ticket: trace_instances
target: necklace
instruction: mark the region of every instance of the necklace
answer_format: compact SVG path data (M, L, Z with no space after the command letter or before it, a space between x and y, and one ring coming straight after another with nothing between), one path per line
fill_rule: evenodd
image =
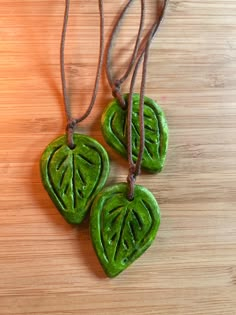
M108 277L114 277L125 269L142 254L152 243L157 233L160 222L160 211L156 200L150 191L144 187L135 184L136 177L141 174L141 168L151 172L160 172L163 167L166 155L168 143L168 126L163 111L154 101L144 95L149 48L152 40L163 18L167 2L165 1L155 22L142 42L140 41L144 17L144 0L141 1L141 15L139 29L133 53L127 71L121 79L113 79L110 69L110 54L112 43L119 25L125 15L133 0L130 0L123 9L112 32L108 47L106 67L108 80L115 98L104 111L102 118L102 129L104 137L108 144L128 159L129 169L127 183L121 183L113 185L104 189L96 196L91 209L90 225L91 237L95 251ZM142 76L140 94L133 93L138 70L143 60ZM130 87L129 94L122 95L121 86L129 75L133 71Z
M66 135L63 135L57 138L49 144L42 155L40 164L42 181L45 188L55 205L68 223L77 224L82 222L89 210L95 195L102 189L106 182L109 172L109 161L107 153L103 147L94 139L85 135L75 133L75 129L78 124L88 117L94 106L102 67L104 47L104 26L103 1L99 0L100 22L100 50L96 77L93 91L90 103L85 113L78 117L74 118L71 113L70 108L70 103L67 91L66 83L64 59L65 42L69 13L70 1L66 0L63 27L61 39L60 59L61 73L61 77L65 111L67 119Z
M158 14L157 19L140 45L140 41L144 19L144 1L141 1L141 12L139 29L134 50L125 74L119 79L113 77L111 70L111 52L115 35L119 27L120 23L124 17L133 0L129 0L120 15L111 34L110 40L108 44L108 50L106 64L106 72L108 80L112 93L115 98L107 107L102 116L102 129L105 140L110 146L123 156L128 158L128 143L127 139L128 135L127 121L128 113L128 101L133 106L132 121L133 128L132 151L134 161L138 160L138 153L143 151L142 164L142 168L152 173L159 172L163 169L166 156L168 144L168 129L164 113L155 101L147 97L140 99L141 94L133 94L133 102L127 98L133 93L125 94L121 94L121 88L130 74L135 63L136 67L133 73L130 89L134 85L138 67L145 53L148 60L148 48L153 38L157 32L164 16L165 9L167 5L167 0L165 0L160 14ZM141 112L139 116L139 103L142 105L144 101L145 129L145 137L142 137L139 133L139 124L142 117ZM145 85L146 69L146 64L143 73L143 85ZM139 143L145 138L145 143L141 143L144 148L139 151Z

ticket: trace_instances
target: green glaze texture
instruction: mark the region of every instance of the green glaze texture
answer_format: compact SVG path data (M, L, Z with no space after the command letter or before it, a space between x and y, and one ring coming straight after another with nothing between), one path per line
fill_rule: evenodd
M110 277L115 277L139 257L151 244L155 238L160 224L160 211L156 200L150 191L143 187L138 185L135 186L134 194L134 198L131 202L127 198L128 188L127 183L121 183L103 189L96 197L91 208L90 221L90 232L93 245L99 260L106 274Z
M142 168L152 173L159 172L162 170L166 157L168 145L168 127L164 113L160 107L151 99L147 97L144 97L144 116L145 138L145 145L142 163ZM123 110L115 98L105 110L102 116L102 122L101 120L103 134L106 141L110 146L123 156L127 158L127 109ZM139 108L139 102L140 98L139 94L134 94L133 97L132 131L132 144L133 160L136 161L138 156L140 139ZM126 102L128 101L128 95L124 95Z
M42 156L40 165L42 181L46 190L54 203L67 222L74 224L78 224L82 222L86 215L95 196L103 187L109 174L109 159L106 151L97 141L87 136L78 134L74 134L75 149L70 149L66 143L67 139L65 135L56 139L48 145Z

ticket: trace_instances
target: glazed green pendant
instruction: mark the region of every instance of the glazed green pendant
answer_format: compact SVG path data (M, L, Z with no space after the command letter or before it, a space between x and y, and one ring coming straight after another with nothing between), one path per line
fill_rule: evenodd
M78 134L73 134L75 147L71 150L67 144L67 138L65 135L56 139L48 145L41 158L41 175L44 186L55 205L68 223L77 224L82 222L90 208L92 201L95 196L103 187L109 174L109 159L106 151L97 141L87 136Z
M144 97L144 111L145 145L142 163L142 168L153 173L161 171L165 162L168 145L168 127L164 113L160 107L151 99L147 97ZM124 157L127 157L127 109L122 109L116 99L114 99L105 110L102 116L102 131L105 139L108 144ZM140 98L139 94L133 94L133 101L132 126L132 144L133 160L136 161L138 156L140 139L139 114L139 102ZM125 102L128 102L128 95L124 95Z
M96 197L91 208L90 227L91 236L94 248L104 270L109 277L115 277L126 268L140 256L141 256L154 240L158 230L160 222L160 210L155 198L150 191L143 187L136 185L134 191L134 198L131 202L127 198L128 186L125 182L103 189Z

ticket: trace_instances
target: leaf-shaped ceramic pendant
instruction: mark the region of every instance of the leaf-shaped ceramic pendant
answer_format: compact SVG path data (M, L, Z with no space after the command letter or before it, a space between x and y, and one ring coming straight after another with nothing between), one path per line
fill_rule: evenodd
M134 192L134 198L131 202L127 198L128 187L126 183L122 183L105 188L96 196L91 209L90 226L90 232L94 248L99 259L106 273L109 277L114 277L124 270L148 248L154 240L160 224L160 214L159 207L152 193L144 187L136 185Z
M92 201L97 192L103 188L109 174L109 159L106 151L97 141L87 136L78 134L74 134L75 149L70 149L66 142L66 136L62 136L56 139L48 145L41 158L41 175L44 186L51 198L62 215L69 223L76 224L81 223L88 211Z
M161 171L164 165L168 146L168 127L163 110L151 99L145 96L144 101L144 113L145 135L145 145L142 163L142 167L148 171L153 173ZM127 157L127 110L122 109L116 99L114 99L105 110L102 116L102 132L107 143L119 153L125 157ZM132 126L132 144L133 160L136 161L138 156L140 139L139 122L139 101L140 99L139 94L133 94L133 101ZM124 95L124 99L128 102L128 95Z

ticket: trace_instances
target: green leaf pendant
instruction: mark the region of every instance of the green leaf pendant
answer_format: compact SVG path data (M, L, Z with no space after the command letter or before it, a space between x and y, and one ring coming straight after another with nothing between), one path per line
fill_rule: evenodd
M142 164L142 168L153 173L161 171L165 162L168 145L168 127L163 110L151 99L145 96L144 101L145 141L145 145ZM122 109L116 99L114 99L105 110L102 116L102 131L105 139L108 144L124 157L127 157L127 110ZM133 97L132 131L132 144L133 160L136 161L138 156L140 139L139 126L139 102L140 98L139 94L134 94ZM124 96L125 101L128 101L128 95Z
M70 149L67 144L67 139L65 135L56 139L48 145L41 158L41 175L44 186L55 205L63 216L69 223L78 224L82 222L90 208L92 201L95 196L103 187L109 174L109 159L106 151L97 141L87 136L78 134L74 134L74 138L75 148Z
M135 186L134 195L134 199L130 201L127 198L128 187L126 183L121 183L103 189L96 197L91 208L90 227L91 236L94 248L104 270L109 277L115 277L126 268L141 255L151 244L155 238L160 224L160 210L155 198L150 191L143 187L138 185Z

